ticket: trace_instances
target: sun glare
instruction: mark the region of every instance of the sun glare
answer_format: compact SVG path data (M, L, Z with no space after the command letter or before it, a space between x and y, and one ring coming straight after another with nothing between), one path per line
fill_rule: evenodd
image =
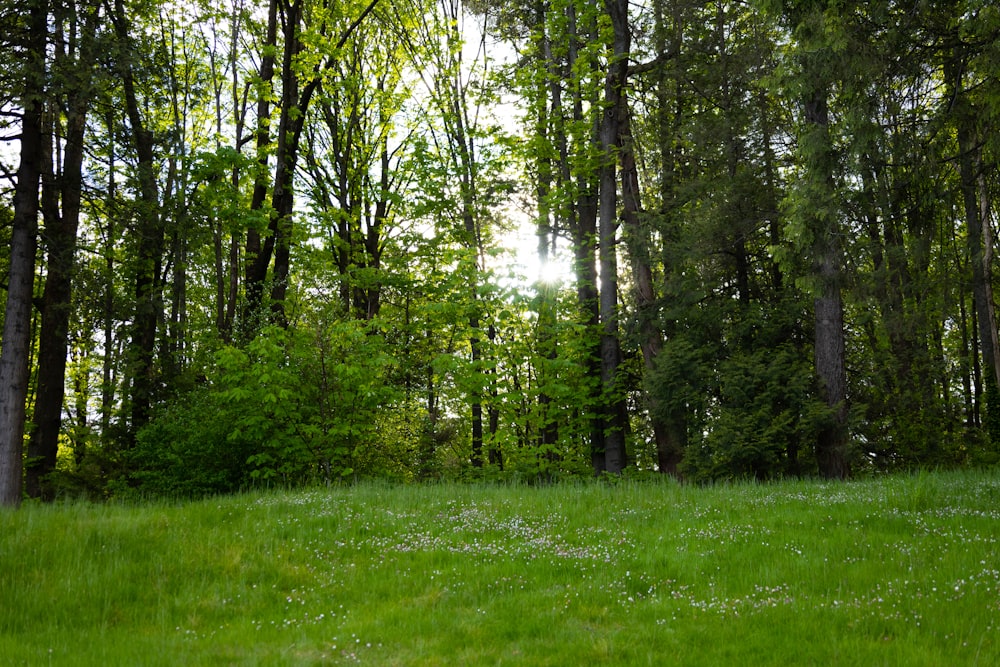
M545 261L540 260L538 252L538 239L534 227L526 221L516 227L503 242L508 252L506 261L512 262L505 269L513 285L523 289L531 288L539 283L552 286L561 286L569 284L573 278L572 261L563 248L557 247Z

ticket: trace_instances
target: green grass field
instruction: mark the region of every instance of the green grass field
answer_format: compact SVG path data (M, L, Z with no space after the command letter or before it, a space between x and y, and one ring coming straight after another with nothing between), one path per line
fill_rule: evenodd
M0 514L0 665L665 665L1000 665L1000 474L944 472L842 483L798 482L701 488L665 482L592 483L535 488L455 485L399 487L377 485L254 494L177 504L28 506Z

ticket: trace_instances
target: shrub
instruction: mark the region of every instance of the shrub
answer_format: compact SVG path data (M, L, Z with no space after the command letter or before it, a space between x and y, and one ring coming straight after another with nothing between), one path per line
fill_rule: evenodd
M145 493L187 496L229 492L252 485L292 485L318 481L327 482L358 473L378 473L364 468L396 459L377 439L381 413L393 407L395 391L383 380L393 360L384 353L382 338L366 333L363 322L341 321L292 329L266 328L244 348L224 347L216 354L215 364L206 384L172 401L139 434L137 448L131 453L132 483ZM370 455L378 446L379 456Z

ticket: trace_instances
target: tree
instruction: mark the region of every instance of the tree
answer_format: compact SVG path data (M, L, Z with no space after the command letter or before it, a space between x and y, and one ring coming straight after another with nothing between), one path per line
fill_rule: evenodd
M161 211L160 186L158 182L154 133L144 118L136 83L135 60L140 56L133 44L132 30L123 0L115 0L114 9L111 19L115 34L118 73L121 77L125 109L131 131L131 142L135 152L139 200L135 204L135 229L136 249L134 287L134 313L131 340L129 346L129 376L131 380L131 428L133 434L148 422L156 381L154 359L158 323L162 306L162 288L161 274L165 243L165 222Z
M294 196L294 177L300 154L300 144L311 100L322 80L321 74L335 63L348 38L375 8L379 0L372 0L341 32L337 41L332 40L329 35L335 23L330 7L317 8L318 24L314 29L326 53L307 51L303 23L307 11L306 0L272 0L269 6L268 37L261 69L261 80L265 83L258 113L258 147L269 144L264 117L268 110L264 99L271 74L270 53L278 45L275 33L277 13L280 9L283 38L279 118L274 173L271 183L271 212L266 235L257 249L255 239L248 237L247 312L253 314L262 311L264 284L271 283L270 310L278 322L286 322L284 300L288 288ZM258 180L252 205L262 206L265 183Z
M662 332L656 317L657 298L654 283L651 254L652 244L642 219L644 215L630 120L626 111L620 139L623 238L627 247L631 267L640 348L646 373L652 372L663 346ZM678 443L679 439L663 417L663 409L660 397L646 389L645 395L656 446L657 471L679 477L679 467L683 454L683 449Z
M327 72L314 107L314 123L307 130L305 158L309 198L313 203L314 215L339 274L339 292L344 311L359 319L372 320L378 316L381 308L384 275L382 261L389 235L394 232L395 205L413 175L405 160L413 132L396 137L399 116L410 99L412 86L403 81L396 62L405 57L404 49L387 33L374 26L366 28L362 25L345 45L340 59Z
M969 98L967 79L969 66L969 46L959 33L957 17L948 17L950 28L946 36L951 45L950 53L945 54L944 71L957 142L960 185L965 220L967 249L971 266L973 303L978 327L977 331L982 359L982 377L984 389L987 433L994 443L1000 441L1000 342L998 338L992 275L993 240L989 220L990 203L986 179L987 168L983 160L984 133L988 131L989 115L976 108Z
M735 3L658 2L652 5L652 41L636 45L646 59L630 64L629 121L621 152L623 237L631 267L631 312L625 326L629 343L639 346L644 363L642 392L648 420L636 420L637 433L650 434L654 451L638 450L637 457L689 479L796 474L799 433L807 432L808 411L793 379L780 377L791 358L805 352L798 332L801 313L770 252L781 245L780 229L783 223L777 204L783 187L778 176L776 151L786 145L773 137L788 127L767 81L774 78L777 27L749 7ZM751 400L742 389L750 383L758 388Z
M31 321L40 183L44 140L43 135L47 69L46 58L48 43L48 0L32 0L26 3L27 25L24 44L19 45L23 54L20 96L22 110L20 140L20 163L17 173L10 251L10 264L0 363L0 505L15 506L21 504L23 484L23 441L30 366Z
M836 81L838 64L843 58L841 32L844 28L822 2L788 3L783 12L795 38L794 60L797 67L794 86L800 101L801 111L796 148L801 170L791 201L789 234L798 247L805 251L810 263L809 278L814 310L814 366L820 392L830 415L817 434L815 452L820 474L830 478L844 478L851 475L847 423L848 416L844 311L842 296L844 264L843 231L836 178L837 160L833 142L829 104L832 89Z
M602 405L605 411L603 440L604 460L603 468L613 474L621 473L627 463L625 440L627 417L621 386L621 351L618 327L618 201L617 165L627 108L624 92L627 82L631 40L628 0L606 0L605 6L611 20L612 30L611 46L609 50L599 135L601 152L599 210L600 285L601 353L601 380L604 397Z
M54 80L61 89L53 88L48 96L49 110L43 164L41 207L45 222L44 231L47 270L42 299L37 368L38 386L26 468L27 493L34 498L43 495L43 478L55 469L63 408L69 328L72 311L72 288L83 183L82 169L86 147L85 136L88 112L93 95L93 83L101 13L97 4L71 2L55 8L54 60L52 66ZM54 150L53 140L63 141L62 150ZM55 162L61 156L61 165Z
M461 249L455 271L466 280L464 306L467 312L469 349L471 368L469 404L471 415L471 465L476 468L484 466L484 407L489 361L484 349L487 345L488 327L483 324L485 309L482 299L485 279L485 221L488 209L487 187L483 156L484 130L480 125L479 102L470 90L474 85L485 92L489 59L482 41L472 63L467 65L463 57L464 42L460 28L464 10L464 4L457 0L442 0L439 12L423 24L419 37L420 42L410 47L415 57L428 59L421 74L432 105L440 120L440 129L431 124L431 140L434 154L441 162L438 177L457 180L457 190L446 206L450 211L435 207L434 213L443 216L451 228L446 234L458 240Z
M674 221L676 196L674 191L679 177L679 127L683 117L679 78L674 76L670 61L678 57L684 28L683 12L680 7L667 7L666 1L653 2L653 66L646 69L656 101L651 106L650 146L646 148L652 164L650 179L655 184L650 212L644 216L637 156L640 145L632 134L631 109L622 133L622 149L623 234L633 275L632 284L635 291L635 316L640 337L639 344L644 364L644 391L655 442L657 467L660 472L679 475L687 442L688 408L678 396L666 395L654 385L658 361L664 345L664 339L675 335L674 327L662 316L669 278L677 270L668 259L672 254L668 247L679 239ZM662 277L661 284L657 290L654 268L658 264ZM660 236L662 248L656 248L653 237ZM667 9L675 9L672 16Z

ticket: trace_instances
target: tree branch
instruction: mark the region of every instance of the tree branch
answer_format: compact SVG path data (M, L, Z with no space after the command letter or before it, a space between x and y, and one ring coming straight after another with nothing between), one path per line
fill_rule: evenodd
M632 76L641 75L651 71L659 67L678 56L678 51L670 51L659 54L652 60L642 63L631 64L628 68L628 76Z
M365 9L352 23L344 32L341 37L336 46L338 50L344 46L351 35L361 23L374 9L380 0L372 0Z

